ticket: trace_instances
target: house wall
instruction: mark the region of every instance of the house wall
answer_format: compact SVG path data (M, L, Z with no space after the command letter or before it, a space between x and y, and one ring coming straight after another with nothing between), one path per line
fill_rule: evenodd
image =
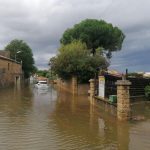
M22 75L22 67L20 63L16 62L13 60L8 58L1 55L0 56L0 87L4 87L17 84L19 83Z

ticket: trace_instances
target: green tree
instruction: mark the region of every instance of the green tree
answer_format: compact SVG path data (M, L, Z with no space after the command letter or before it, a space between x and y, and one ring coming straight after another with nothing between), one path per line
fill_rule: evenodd
M37 67L33 65L32 70L32 71L33 74L37 73L38 69Z
M71 43L66 45L62 45L60 49L59 48L59 53L57 56L50 59L51 70L52 70L60 77L64 79L68 79L73 76L77 76L80 82L86 82L91 78L93 78L98 71L100 66L102 68L107 68L108 64L105 58L102 56L96 54L94 57L91 57L89 52L87 49L86 44L83 43L79 41L74 41Z
M147 85L144 90L145 90L145 95L150 101L150 85Z
M10 58L20 62L22 61L22 70L23 68L25 78L28 78L30 75L30 73L34 72L36 69L34 65L34 61L32 51L30 47L22 40L20 40L14 39L16 40L12 40L5 48L5 50L10 52Z
M90 49L93 54L94 55L98 47L102 47L103 48L105 52L107 57L110 58L111 56L111 52L116 51L121 49L123 41L125 37L125 36L121 30L117 27L113 27L113 25L102 20L91 19L87 19L77 24L73 26L75 27L66 30L63 35L60 41L61 43L65 45L70 43L74 40L80 40L85 43L86 43L88 49Z
M39 70L36 72L38 76L49 77L49 73L50 75L49 70Z

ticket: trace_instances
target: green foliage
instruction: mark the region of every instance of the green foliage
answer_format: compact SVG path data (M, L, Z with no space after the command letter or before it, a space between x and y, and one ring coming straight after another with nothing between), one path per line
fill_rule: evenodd
M59 48L59 53L57 56L50 59L50 65L52 70L60 77L64 79L67 79L73 76L77 76L80 82L87 82L91 77L92 79L97 72L98 72L98 68L101 67L105 68L109 65L108 64L104 57L99 55L95 55L94 57L91 57L89 52L87 49L86 44L83 43L79 41L73 41L73 42L67 45L62 45L60 49Z
M39 69L35 66L32 66L32 73L35 74L38 70Z
M106 55L108 58L111 57L111 52L116 51L121 49L123 41L125 37L125 36L121 30L117 27L113 27L113 25L102 20L90 19L86 19L78 24L74 25L74 27L65 31L60 41L61 43L65 45L70 43L75 40L80 40L85 43L86 43L87 47L87 48L92 50L93 55L95 54L95 50L99 47L101 47L107 52Z
M22 70L23 68L25 78L27 78L31 75L29 74L36 70L35 66L34 65L34 61L32 51L30 47L25 42L21 40L19 40L15 39L17 40L12 40L5 48L5 50L10 52L10 55L11 59L17 59L15 60L21 62L22 60ZM18 52L20 53L17 53Z
M39 76L46 77L49 77L49 71L47 70L39 70L35 73Z
M145 87L145 96L150 99L150 85L149 85Z

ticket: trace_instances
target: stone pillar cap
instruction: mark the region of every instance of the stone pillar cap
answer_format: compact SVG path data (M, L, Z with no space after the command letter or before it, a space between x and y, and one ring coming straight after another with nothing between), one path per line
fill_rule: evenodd
M90 79L89 82L94 82L94 79Z
M118 85L122 85L127 86L131 85L131 82L128 80L116 80L118 81L114 84Z

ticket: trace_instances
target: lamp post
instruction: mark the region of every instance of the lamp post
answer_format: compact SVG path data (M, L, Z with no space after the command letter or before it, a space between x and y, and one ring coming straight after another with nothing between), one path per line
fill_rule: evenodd
M15 62L16 60L17 54L21 53L21 51L17 51L15 55Z

